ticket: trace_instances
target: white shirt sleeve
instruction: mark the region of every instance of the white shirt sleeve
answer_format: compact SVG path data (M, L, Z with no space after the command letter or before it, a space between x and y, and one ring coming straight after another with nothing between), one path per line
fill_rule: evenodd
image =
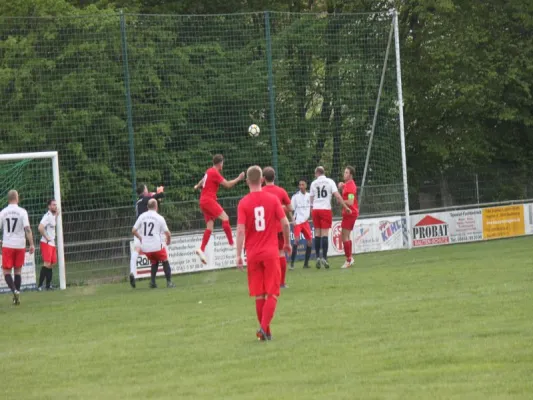
M23 227L25 228L30 227L30 224L28 214L26 210L24 210L23 213Z
M161 232L162 233L168 232L169 230L165 219L161 216L160 215Z
M312 201L314 198L314 194L316 185L316 181L314 181L311 183L310 190L310 200Z
M42 225L46 227L46 226L48 222L48 213L47 213L45 214L44 214L39 224L40 225Z
M141 227L141 224L142 214L137 220L135 223L133 228L134 228L138 231L139 231Z
M296 210L297 209L297 205L296 198L297 194L296 194L291 197L291 204L293 208L293 210Z

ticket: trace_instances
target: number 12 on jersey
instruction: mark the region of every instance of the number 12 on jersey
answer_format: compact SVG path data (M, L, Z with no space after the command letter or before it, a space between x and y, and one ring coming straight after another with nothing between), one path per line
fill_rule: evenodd
M255 229L257 232L264 231L266 227L265 215L265 211L263 206L259 206L254 208L255 225Z

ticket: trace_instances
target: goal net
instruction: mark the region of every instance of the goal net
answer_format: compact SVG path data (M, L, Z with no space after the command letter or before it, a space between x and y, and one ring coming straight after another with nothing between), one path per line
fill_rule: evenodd
M41 236L38 230L38 226L43 216L47 211L47 202L54 197L60 210L59 177L56 152L42 153L5 154L0 155L0 210L7 206L7 195L10 190L17 190L19 194L19 206L27 210L33 234L35 247L35 254L30 254L27 246L25 261L22 271L22 289L31 289L36 287L39 272L42 261L39 244ZM63 290L66 286L61 217L59 217L57 226L56 243L58 254L58 263L59 267L54 275L54 280ZM3 275L0 278L0 291L8 291ZM54 174L54 168L58 171Z

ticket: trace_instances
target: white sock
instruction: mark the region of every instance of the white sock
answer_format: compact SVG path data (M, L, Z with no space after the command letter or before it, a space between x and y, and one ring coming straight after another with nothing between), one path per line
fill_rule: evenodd
M135 275L136 269L136 264L138 256L138 252L137 251L133 251L132 253L131 251L130 266L130 273Z

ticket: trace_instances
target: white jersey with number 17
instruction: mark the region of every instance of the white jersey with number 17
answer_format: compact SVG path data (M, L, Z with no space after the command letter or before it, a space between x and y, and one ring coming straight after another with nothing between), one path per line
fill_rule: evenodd
M134 227L142 237L141 250L144 252L155 252L163 249L165 243L162 236L164 233L169 231L165 219L154 210L150 210L140 215L135 224Z
M26 241L25 228L30 226L28 215L27 211L15 204L10 204L0 212L0 222L2 227L3 233L2 247L16 249L22 249L26 248Z
M312 199L312 206L314 210L331 210L331 201L333 193L338 192L337 186L333 180L322 175L312 182L310 189L310 195Z

